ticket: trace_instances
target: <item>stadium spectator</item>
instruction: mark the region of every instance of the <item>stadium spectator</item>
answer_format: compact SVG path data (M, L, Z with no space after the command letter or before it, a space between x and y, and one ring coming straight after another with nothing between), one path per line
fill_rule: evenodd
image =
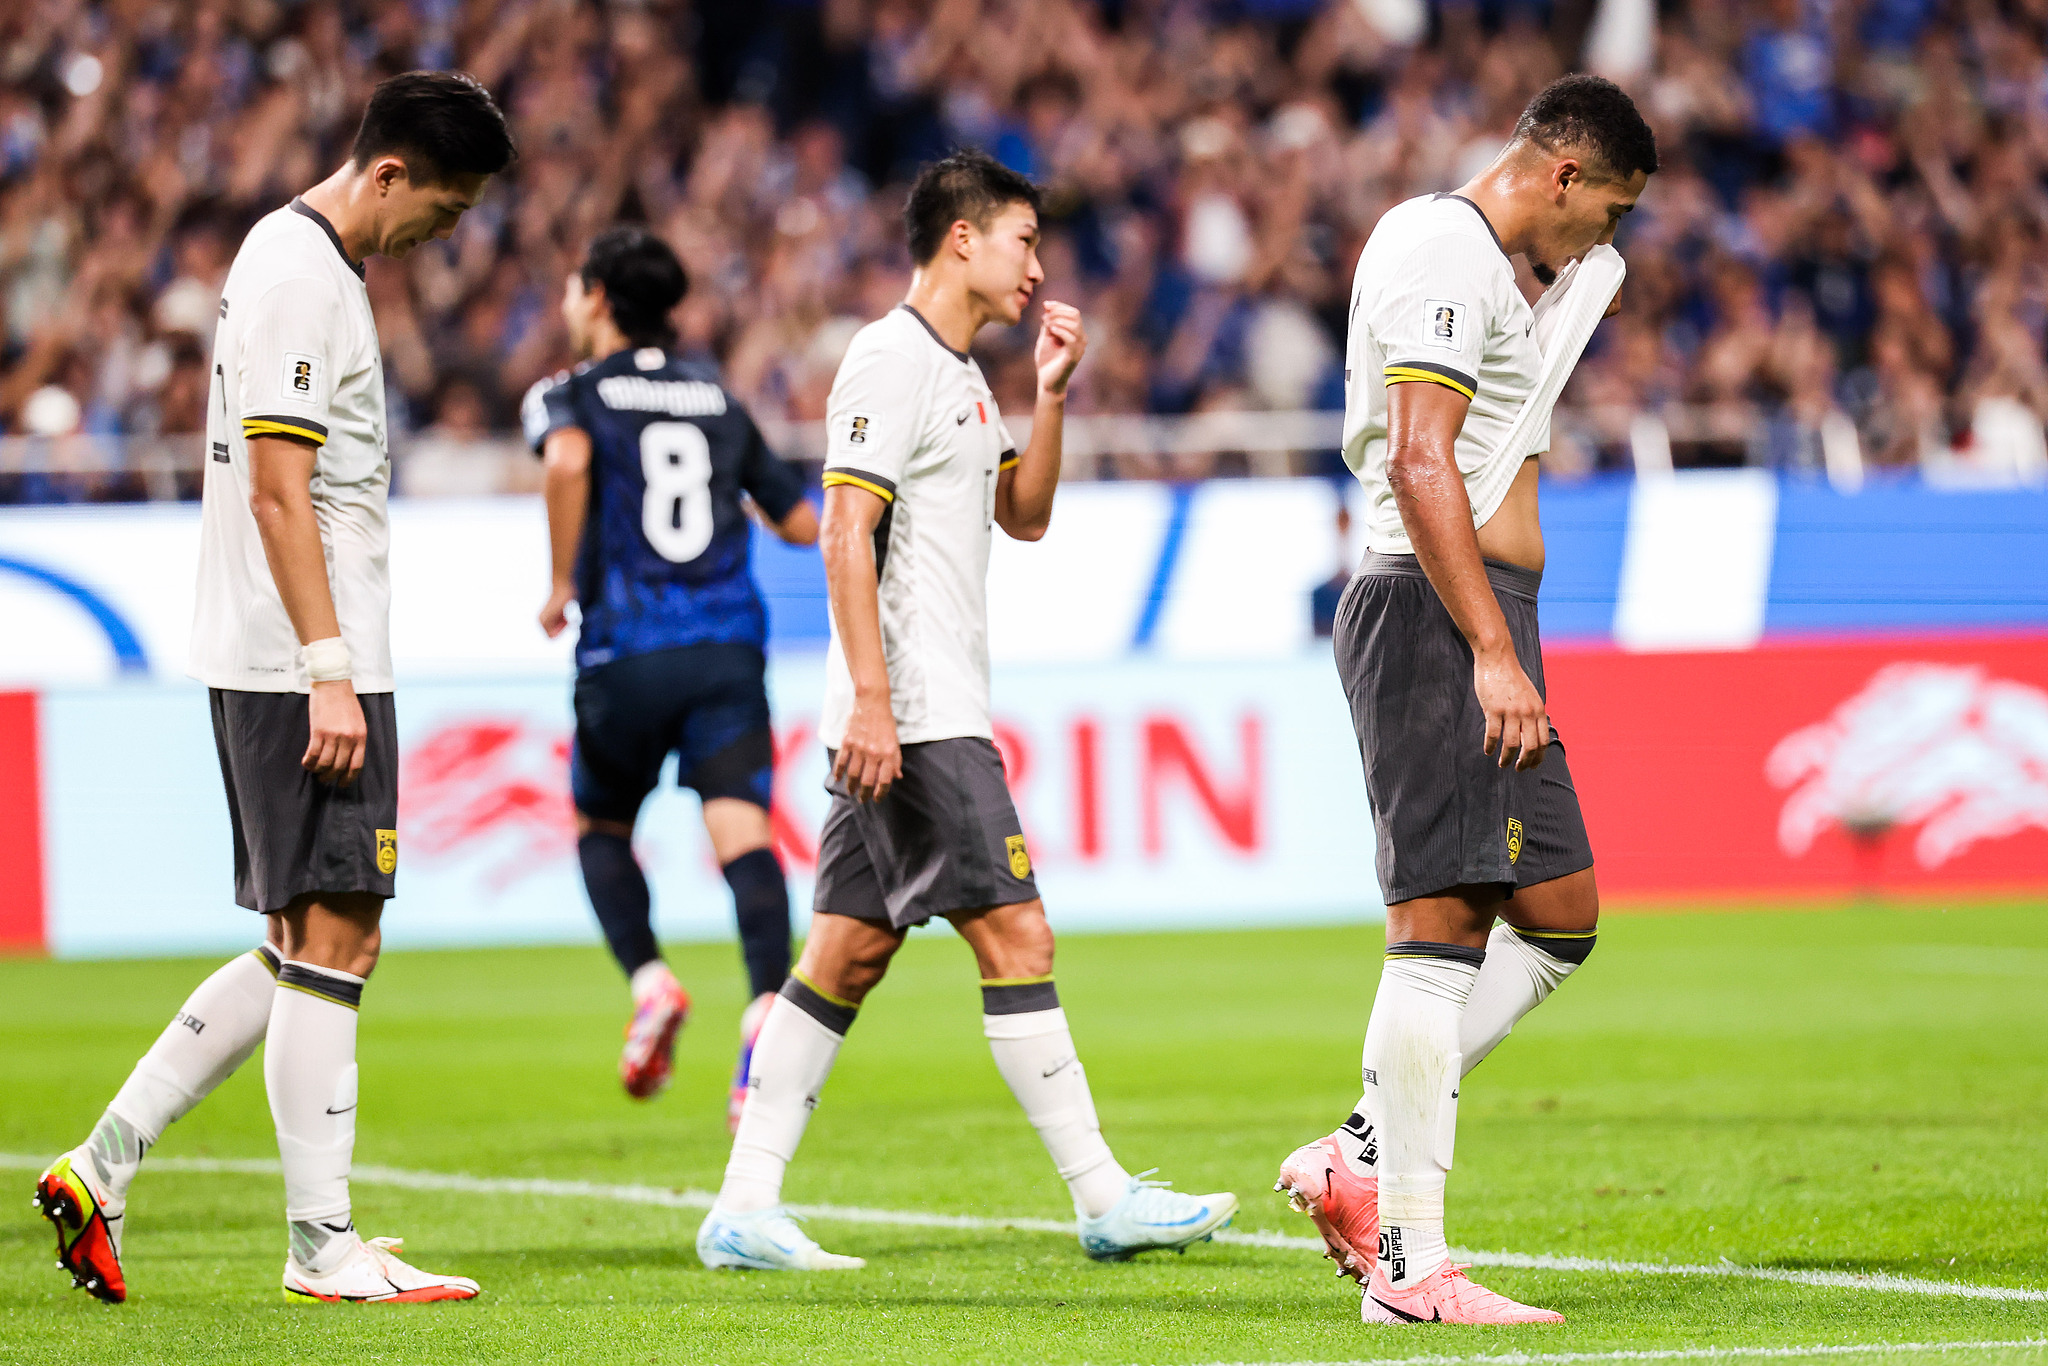
M908 267L890 227L911 169L955 143L978 142L1047 184L1048 264L1099 340L1072 402L1076 413L1334 406L1351 263L1378 214L1405 197L1454 185L1492 153L1527 94L1578 59L1590 4L1436 4L1419 43L1392 41L1357 0L841 0L741 6L674 0L315 0L261 5L45 0L0 12L0 435L65 421L88 434L146 436L196 429L189 352L207 347L227 242L339 156L360 104L379 75L419 64L460 64L502 95L526 155L449 243L371 268L399 448L416 432L510 431L516 396L567 358L551 299L589 236L619 217L648 221L674 245L699 285L677 320L687 348L721 362L734 388L764 418L815 420L854 321L901 294ZM1750 0L1663 5L1653 66L1634 82L1669 162L1621 241L1631 268L1624 320L1599 336L1560 413L1558 472L1628 463L1629 412L1691 402L1708 416L1673 434L1678 462L1816 464L1818 424L1836 414L1856 423L1867 464L1947 468L1984 457L1973 428L1988 413L1997 468L2028 468L2048 394L2042 375L2048 320L2048 75L2042 7L1939 0ZM1132 456L1093 461L1099 475L1192 478L1247 469L1241 456ZM1000 399L1028 397L1027 322L985 357ZM0 498L55 496L52 481L12 478Z

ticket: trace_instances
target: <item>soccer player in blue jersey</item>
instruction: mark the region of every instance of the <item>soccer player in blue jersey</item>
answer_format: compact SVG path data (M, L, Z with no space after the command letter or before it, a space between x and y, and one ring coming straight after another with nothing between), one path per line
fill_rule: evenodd
M711 366L676 356L669 316L688 290L687 274L666 242L638 227L617 227L599 236L567 286L561 310L583 365L533 386L522 407L526 437L543 456L554 586L539 621L551 638L566 629L568 604L580 604L572 781L584 883L611 950L629 977L635 1007L620 1065L622 1083L634 1098L650 1098L669 1081L674 1038L689 1013L689 998L661 957L652 929L650 891L630 844L638 812L671 752L678 756L678 783L697 791L712 846L733 894L753 1000L745 1014L727 1121L735 1127L744 1101L752 1040L790 966L789 904L783 872L772 848L770 818L774 751L764 679L765 608L749 569L750 525L747 504L784 542L815 544L819 523L797 470L777 457Z

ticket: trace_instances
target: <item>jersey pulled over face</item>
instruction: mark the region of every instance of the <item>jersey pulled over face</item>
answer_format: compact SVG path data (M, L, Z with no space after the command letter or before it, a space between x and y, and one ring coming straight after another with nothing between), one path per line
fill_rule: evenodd
M311 686L298 661L299 640L273 579L250 505L249 438L275 435L318 447L310 492L326 556L331 594L359 693L391 692L387 500L389 480L381 350L362 274L323 215L296 200L260 220L245 238L224 284L209 395L200 559L189 672L212 688L261 692L307 692Z
M767 615L750 571L751 525L740 499L744 492L773 522L785 519L804 495L802 475L770 450L749 415L719 384L715 370L651 347L626 350L534 384L521 406L525 436L538 453L555 430L578 428L591 439L590 500L575 572L581 624L576 653L578 668L594 668L620 658L701 643L765 645Z
M1533 333L1534 318L1494 230L1474 203L1457 195L1437 194L1406 201L1384 214L1370 236L1355 271L1347 341L1344 458L1367 492L1364 526L1367 547L1380 553L1413 554L1387 475L1388 397L1392 385L1428 382L1450 387L1471 401L1455 446L1455 457L1471 503L1475 528L1484 525L1500 507L1525 457L1503 443L1540 376L1543 358ZM1548 449L1547 424L1529 451Z
M898 740L905 744L960 737L990 737L986 588L997 479L1018 457L977 362L945 345L920 314L904 304L857 333L837 373L828 406L825 485L844 484L866 489L887 504L875 533L880 623ZM835 620L830 643L820 738L834 749L843 741L853 707L853 687Z

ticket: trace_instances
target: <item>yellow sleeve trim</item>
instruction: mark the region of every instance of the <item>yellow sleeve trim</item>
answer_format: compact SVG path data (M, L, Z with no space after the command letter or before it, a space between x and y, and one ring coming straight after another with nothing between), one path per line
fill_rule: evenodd
M1470 399L1475 397L1475 391L1440 374L1406 367L1390 366L1385 369L1385 384L1390 387L1398 383L1415 382L1432 382L1448 387Z
M1007 471L1016 468L1021 462L1021 457L1013 457L999 463L999 472Z
M802 971L793 969L791 975L809 989L828 1002L845 1009L856 1010L860 1007L857 1003L824 991Z
M244 436L279 435L297 438L312 442L315 446L324 446L326 439L325 435L305 427L270 421L244 420L243 424Z
M1034 976L988 979L982 979L980 984L985 987L1024 986L1051 983L1055 979L1052 973Z
M893 502L895 497L892 492L873 482L842 471L826 471L821 483L825 487L841 484L856 486L872 493L881 498L886 502Z

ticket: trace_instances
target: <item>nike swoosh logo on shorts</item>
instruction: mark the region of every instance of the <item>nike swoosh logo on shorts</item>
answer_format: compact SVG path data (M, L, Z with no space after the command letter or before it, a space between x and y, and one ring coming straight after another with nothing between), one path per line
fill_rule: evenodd
M358 1107L354 1105L337 1110L331 1107L327 1109L325 1113L331 1116L347 1113Z
M1076 1056L1070 1058L1042 1072L1042 1078L1049 1078L1061 1071L1078 1060Z

